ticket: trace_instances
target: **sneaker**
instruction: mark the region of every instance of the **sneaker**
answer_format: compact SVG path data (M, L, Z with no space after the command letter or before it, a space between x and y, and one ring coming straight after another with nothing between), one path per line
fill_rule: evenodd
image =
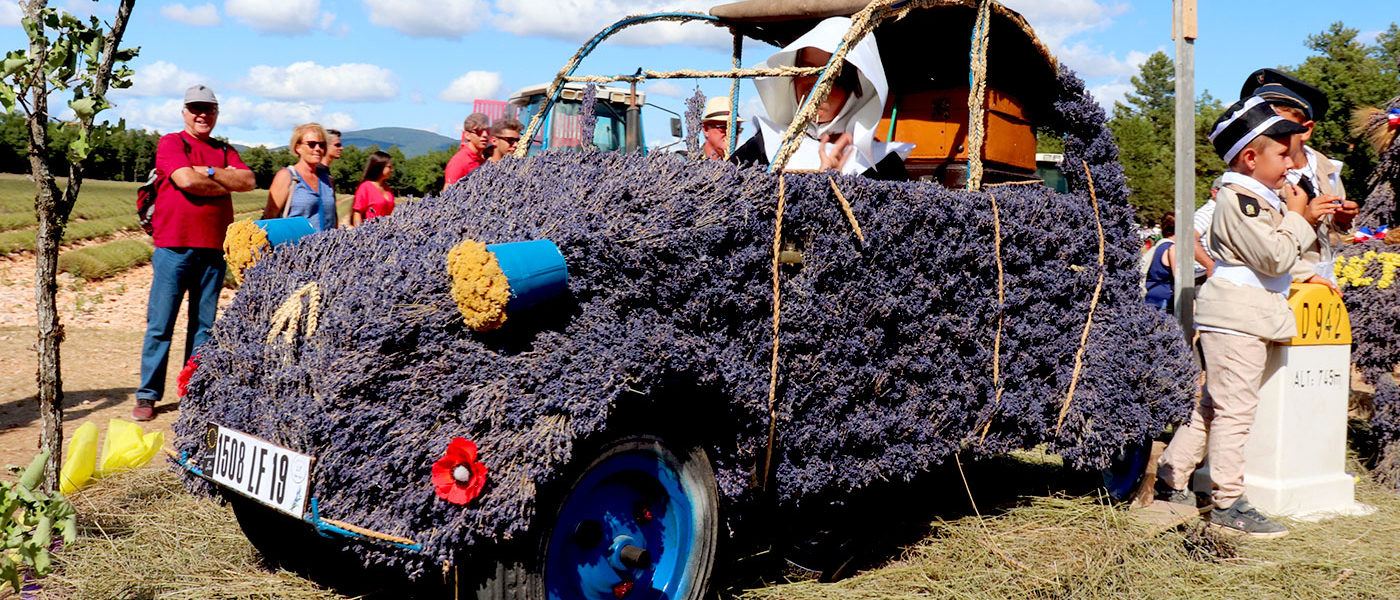
M153 420L155 415L154 406L154 401L147 399L137 399L137 404L132 413L132 418L136 421L144 422Z
M1155 500L1176 504L1185 505L1195 509L1199 510L1196 494L1189 490L1178 490L1168 487L1163 481L1159 479L1154 486L1155 496Z
M1211 526L1221 532L1232 535L1240 535L1254 538L1267 539L1282 537L1288 534L1287 528L1263 515L1241 498L1228 508L1223 510L1218 508L1212 510L1210 516Z

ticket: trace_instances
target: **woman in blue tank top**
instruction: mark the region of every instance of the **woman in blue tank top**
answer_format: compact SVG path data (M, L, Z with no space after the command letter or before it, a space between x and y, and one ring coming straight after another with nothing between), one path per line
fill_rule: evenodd
M328 170L319 164L326 151L327 136L320 124L310 123L294 129L289 148L298 158L298 162L279 171L270 185L268 202L263 214L263 219L281 217L307 217L315 231L322 231L336 228L338 223L334 194Z
M1175 218L1173 214L1169 213L1163 216L1160 225L1163 237L1152 250L1145 280L1145 303L1169 312L1172 308L1175 257L1172 251L1174 247Z

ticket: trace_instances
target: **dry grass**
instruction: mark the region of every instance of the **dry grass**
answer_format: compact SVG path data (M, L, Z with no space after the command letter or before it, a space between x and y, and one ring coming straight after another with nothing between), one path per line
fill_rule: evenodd
M1400 551L1400 497L1363 477L1357 488L1357 499L1378 509L1372 516L1335 518L1319 523L1288 522L1292 534L1278 540L1242 541L1223 538L1198 525L1155 535L1122 510L1085 497L1036 497L996 515L973 516L935 524L932 534L905 550L903 558L843 581L827 584L808 581L750 590L743 595L749 599L783 598L793 600L825 599L910 598L1103 600L1129 598L1212 600L1217 599L1375 599L1400 597L1400 565L1393 559ZM964 493L959 482L950 482L950 492Z
M1000 463L970 466L970 482L984 515L935 520L928 535L906 547L901 557L882 559L884 565L838 583L796 582L743 591L744 599L886 599L909 598L1102 600L1128 598L1177 599L1375 599L1400 598L1400 495L1374 483L1365 472L1357 489L1357 499L1378 509L1372 516L1338 518L1318 523L1289 522L1292 532L1286 539L1242 542L1219 537L1199 526L1155 534L1120 510L1089 496L1042 495L999 507L994 485L1008 484L1022 493L1039 493L1035 473L1062 478L1051 457L1027 453ZM341 600L348 597L291 573L269 570L243 536L229 508L187 495L169 470L154 468L106 479L72 498L80 517L80 541L58 552L60 570L46 581L45 599L158 599L271 598ZM967 499L957 474L939 480L943 497Z
M170 600L249 599L340 600L347 598L290 573L269 570L243 535L228 507L187 495L172 472L162 468L149 468L104 479L70 498L79 514L79 540L56 553L58 570L45 581L44 599L153 599Z

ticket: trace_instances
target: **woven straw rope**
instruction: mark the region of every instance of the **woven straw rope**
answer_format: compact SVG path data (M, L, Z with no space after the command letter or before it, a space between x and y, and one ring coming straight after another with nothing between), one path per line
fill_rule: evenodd
M791 67L785 66L756 68L736 68L725 70L685 70L663 71L642 70L632 75L588 75L563 77L565 82L607 83L620 81L633 82L642 82L649 79L667 79L690 78L702 79L713 78L732 78L736 80L746 78L769 77L792 77L819 74L824 67Z
M742 78L736 75L731 79L730 106L728 118L728 127L726 131L726 145L725 158L728 159L735 151L737 144L737 115L740 84ZM735 32L733 36L733 47L732 51L733 69L737 72L741 67L743 40L741 33Z
M688 13L686 14L658 15L646 20L640 20L604 30L582 45L556 75L546 90L546 97L552 99L564 83L566 78L579 64L585 55L605 39L629 27L643 23L668 21L683 22L695 20L710 20L709 16L703 13ZM544 114L543 110L532 117L522 137L525 143L519 144L514 155L519 158L527 155L530 144L543 122ZM635 18L643 15L635 15L624 18L624 20Z
M980 190L984 169L982 162L982 153L985 142L987 58L987 52L990 24L990 7L993 0L981 0L978 5L971 50L970 65L971 81L968 101L969 115L969 127L967 141L968 170L967 187L969 191Z
M781 305L780 286L780 267L779 256L781 248L783 216L786 198L785 193L785 177L780 174L778 184L778 199L775 218L775 230L772 248L773 256L771 267L772 271L773 305L772 332L773 339L770 366L770 381L767 400L770 421L761 484L761 489L767 490L772 470L772 460L776 434L777 415L776 404L776 391L778 380L780 309Z
M1004 318L1005 297L1004 290L1004 269L1001 251L1002 241L998 206L993 193L988 192L993 216L994 244L994 254L998 276L997 285L997 325L994 341L992 371L992 376L994 391L994 401L992 413L988 415L981 432L980 441L985 441L987 435L1004 389L1000 375L1000 349Z
M1076 352L1071 380L1057 419L1055 433L1058 437L1064 419L1069 409L1081 371L1083 354L1086 346L1093 319L1093 314L1099 300L1104 280L1105 250L1105 239L1091 173L1086 161L1082 161L1087 179L1091 200L1095 215L1098 239L1098 261L1099 269L1098 278L1087 313L1086 322L1082 330L1079 348Z

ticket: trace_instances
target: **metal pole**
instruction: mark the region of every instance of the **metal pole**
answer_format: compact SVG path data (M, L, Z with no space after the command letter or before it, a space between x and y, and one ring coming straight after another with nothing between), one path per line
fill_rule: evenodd
M630 86L629 104L625 114L626 129L625 134L625 148L628 153L639 151L641 144L641 134L640 130L641 122L639 105L637 101L636 80L633 79Z
M1194 231L1193 222L1195 202L1195 141L1194 70L1194 43L1196 36L1196 0L1174 0L1173 36L1175 40L1175 216L1176 260L1175 286L1177 298L1174 311L1188 341L1193 337L1195 287L1194 282Z

